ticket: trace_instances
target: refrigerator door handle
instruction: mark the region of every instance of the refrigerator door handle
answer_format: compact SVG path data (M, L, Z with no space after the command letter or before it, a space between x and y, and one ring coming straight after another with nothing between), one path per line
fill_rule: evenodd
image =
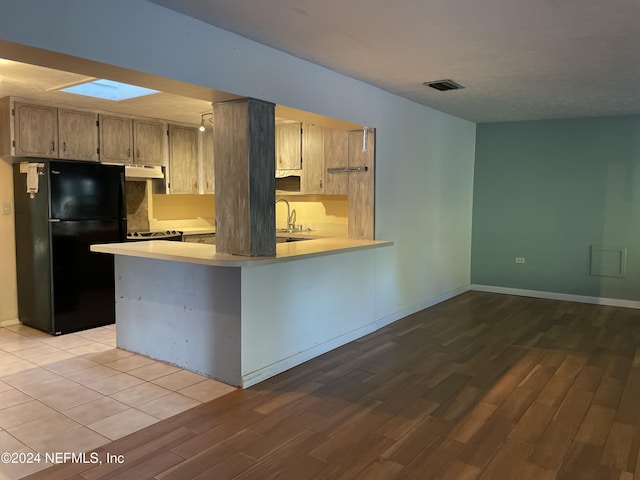
M51 223L56 223L61 221L61 219L57 218L51 218L47 220Z
M126 196L126 180L124 170L120 174L120 201L121 219L127 219Z

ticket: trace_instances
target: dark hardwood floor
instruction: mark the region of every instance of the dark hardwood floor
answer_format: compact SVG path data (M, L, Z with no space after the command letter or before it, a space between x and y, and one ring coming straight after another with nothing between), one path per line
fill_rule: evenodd
M97 449L101 457L107 452L124 455L124 464L61 464L28 477L34 479L204 479L475 479L640 479L640 314L638 310L474 292L470 292L413 315L249 389L239 390Z

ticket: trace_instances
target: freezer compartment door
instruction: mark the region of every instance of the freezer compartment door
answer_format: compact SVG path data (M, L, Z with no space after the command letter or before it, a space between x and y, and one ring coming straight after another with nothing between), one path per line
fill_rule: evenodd
M62 221L51 224L51 234L53 285L53 333L58 334L72 332L115 322L114 264L112 255L99 254L90 252L90 244L119 242L122 234L122 222L115 221Z
M124 197L124 167L115 165L104 165L90 162L56 161L50 161L50 218L65 220L81 220L126 218L126 208Z

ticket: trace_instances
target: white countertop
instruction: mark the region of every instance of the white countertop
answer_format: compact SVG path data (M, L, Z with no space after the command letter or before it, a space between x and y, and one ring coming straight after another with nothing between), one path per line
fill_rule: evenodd
M276 230L276 237L310 238L336 238L338 237L334 234L312 230L302 230L284 231L280 229ZM185 236L192 235L215 234L215 229L211 227L184 227L182 228L174 228L169 230L180 230Z
M246 267L285 262L306 258L392 245L392 241L366 240L351 240L343 238L321 238L312 240L283 243L276 244L276 256L253 257L217 253L215 245L160 240L92 245L90 249L94 252L165 260L214 266L241 267Z

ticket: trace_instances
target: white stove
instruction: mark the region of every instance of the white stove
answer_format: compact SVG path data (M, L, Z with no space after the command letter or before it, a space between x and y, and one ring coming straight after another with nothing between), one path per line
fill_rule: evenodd
M151 232L131 232L127 233L127 241L159 240L179 241L183 241L183 232L174 230L165 230L167 231Z

